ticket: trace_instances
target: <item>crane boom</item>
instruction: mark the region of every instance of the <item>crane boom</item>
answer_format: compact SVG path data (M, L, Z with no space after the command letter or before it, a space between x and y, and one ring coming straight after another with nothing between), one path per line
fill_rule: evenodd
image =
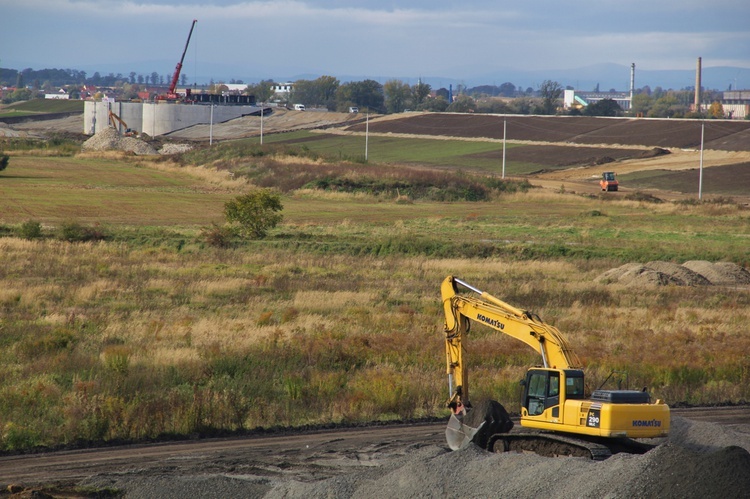
M176 88L179 78L184 60L192 34L194 27L198 19L194 19L192 23L188 37L180 60L176 66L169 88L168 93L168 98L176 98Z

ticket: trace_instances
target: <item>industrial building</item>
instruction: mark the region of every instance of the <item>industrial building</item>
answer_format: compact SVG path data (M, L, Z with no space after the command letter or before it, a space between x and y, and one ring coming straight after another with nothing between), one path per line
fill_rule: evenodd
M576 108L582 108L605 99L610 99L616 102L625 112L631 108L631 94L624 92L588 92L565 89L563 99L565 109Z
M733 91L727 91L723 92L723 99L721 103L726 117L732 119L746 119L750 114L750 90L737 90Z
M223 106L215 103L186 103L157 101L150 103L133 102L93 101L86 101L84 107L84 114L83 133L92 135L110 126L110 111L123 121L118 122L118 128L123 127L123 122L128 129L154 137L199 124L219 123L249 115L260 115L262 108L258 106L219 102Z

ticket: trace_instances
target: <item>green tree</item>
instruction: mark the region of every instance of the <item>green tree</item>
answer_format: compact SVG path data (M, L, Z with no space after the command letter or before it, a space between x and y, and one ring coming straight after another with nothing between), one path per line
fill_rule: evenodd
M400 113L411 106L411 90L408 84L400 80L393 79L386 82L383 86L386 110L389 113Z
M425 100L430 94L431 90L431 85L424 83L420 80L417 84L413 86L411 90L413 98L414 106L418 108L423 104Z
M370 79L358 82L350 82L339 86L336 92L336 108L340 111L344 112L351 106L359 107L361 112L363 108L371 112L383 112L385 108L384 103L384 95L383 86L376 81Z
M32 99L32 91L26 88L18 88L10 94L10 101L13 102L24 101Z
M336 91L339 85L339 81L335 78L331 76L322 76L314 80L299 80L294 83L291 99L294 103L299 103L315 107L324 107L331 109L335 107L335 101Z
M623 111L619 104L612 99L603 99L589 105L584 109L583 114L587 116L605 116L610 117L621 116Z
M255 84L248 85L246 90L246 94L255 96L256 101L262 103L268 102L270 100L274 93L273 89L274 83L272 80L262 80Z
M330 110L335 110L336 104L336 92L340 84L339 80L332 76L324 75L315 80L318 94L319 104L324 106Z
M447 110L449 104L446 98L442 96L439 96L434 98L426 99L424 103L420 106L420 110L426 111L439 112L443 112Z
M476 109L476 104L475 100L471 97L465 94L462 94L457 96L455 100L447 108L447 112L461 112L465 113L470 112L474 112Z
M676 117L683 114L685 111L685 106L682 105L678 99L673 93L670 92L655 100L648 114L649 117Z
M224 213L228 222L237 225L239 233L247 237L257 239L265 237L268 231L282 221L283 215L279 213L283 208L280 198L280 194L270 189L257 189L243 196L239 196L225 204Z
M542 82L539 88L539 93L542 99L542 103L541 110L543 114L550 115L555 114L558 106L558 102L562 95L564 89L559 82L548 80Z
M640 93L633 96L631 103L631 111L634 115L638 116L639 115L643 116L647 115L652 105L653 100L648 94L644 93Z

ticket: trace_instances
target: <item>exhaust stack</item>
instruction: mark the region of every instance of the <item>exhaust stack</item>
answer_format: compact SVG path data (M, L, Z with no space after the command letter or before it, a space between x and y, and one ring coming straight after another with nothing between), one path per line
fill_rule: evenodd
M701 84L702 62L702 58L698 57L697 61L695 89L694 106L696 112L701 112L700 104L701 90Z

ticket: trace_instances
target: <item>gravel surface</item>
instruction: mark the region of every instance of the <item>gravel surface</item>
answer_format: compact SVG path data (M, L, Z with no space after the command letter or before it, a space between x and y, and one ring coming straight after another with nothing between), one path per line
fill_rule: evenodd
M564 457L550 458L518 453L491 454L474 446L455 452L435 443L413 444L377 452L333 452L335 459L326 461L320 453L311 454L307 466L338 470L334 475L321 479L293 474L294 463L275 467L272 473L260 466L212 471L213 462L207 459L205 469L195 473L178 475L171 469L101 475L84 482L83 486L119 488L127 498L242 497L293 498L405 497L414 498L453 497L674 498L742 498L750 496L750 427L745 425L734 427L696 421L673 415L670 437L662 444L644 455L617 454L604 461L592 461L584 458Z

